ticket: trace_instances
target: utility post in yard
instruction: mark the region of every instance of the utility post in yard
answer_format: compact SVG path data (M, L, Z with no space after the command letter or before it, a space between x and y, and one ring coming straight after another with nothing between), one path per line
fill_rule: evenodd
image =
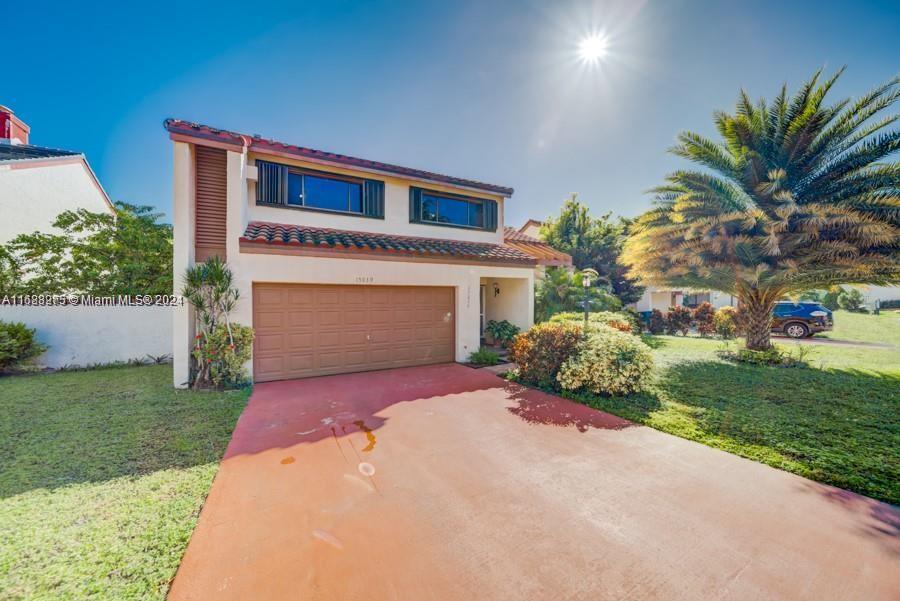
M583 301L584 315L584 322L583 333L586 338L588 330L590 303L589 293L592 279L599 278L599 273L595 270L591 268L587 268L580 271L584 293Z

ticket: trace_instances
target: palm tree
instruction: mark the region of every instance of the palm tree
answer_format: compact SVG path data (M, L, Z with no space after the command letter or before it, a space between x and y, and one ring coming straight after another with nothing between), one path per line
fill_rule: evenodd
M705 167L706 171L681 170L667 176L667 183L651 191L656 193L656 206L635 221L622 258L646 283L721 290L735 295L748 310L747 348L757 350L768 349L773 304L785 295L845 283L889 284L900 281L900 162L882 162L900 149L900 130L894 127L900 115L883 116L883 112L900 98L900 77L894 78L856 100L842 100L829 106L823 102L842 70L822 82L820 70L790 98L785 85L773 102L752 102L744 91L740 94L734 114L716 112L714 122L723 141L714 141L692 132L681 133L672 153Z

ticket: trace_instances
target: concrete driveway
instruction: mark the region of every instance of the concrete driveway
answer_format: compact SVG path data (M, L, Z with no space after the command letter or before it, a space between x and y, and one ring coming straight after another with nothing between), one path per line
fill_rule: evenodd
M489 373L455 364L259 384L238 424L171 591L169 599L362 599L373 601L383 599L591 599L900 599L900 510L641 426L556 397L512 385Z

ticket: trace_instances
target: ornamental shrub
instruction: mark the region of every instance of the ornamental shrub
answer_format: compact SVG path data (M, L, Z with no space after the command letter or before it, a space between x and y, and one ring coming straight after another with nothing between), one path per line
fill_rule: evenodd
M205 337L200 335L196 338L193 355L198 364L208 366L209 381L217 388L230 388L242 386L248 383L248 377L243 364L250 359L254 332L252 328L238 324L219 324Z
M715 335L715 310L709 302L703 302L694 309L692 315L693 321L700 335L704 337Z
M511 342L520 331L519 327L506 320L499 321L489 320L485 326L485 332L491 335L495 341L501 344L504 348L508 347Z
M732 339L738 334L737 319L737 310L730 306L725 306L718 309L715 313L713 318L713 322L715 333L724 339Z
M659 309L653 309L647 322L647 328L650 334L657 335L664 333L667 327L667 323L666 318Z
M666 318L666 330L668 334L674 335L680 333L684 336L686 336L692 324L692 315L690 309L680 306L675 306L669 308Z
M573 391L584 390L594 393L608 396L629 394L643 389L651 376L653 361L650 348L636 337L608 327L599 326L596 331L592 331L579 346L577 352L563 364L557 376L558 381L562 388Z
M622 324L627 324L633 333L639 334L641 329L639 320L635 314L629 313L624 311L620 312L608 311L597 311L588 313L588 319L589 325L610 325L613 321ZM584 321L584 314L576 312L563 312L553 316L548 320L553 323L571 323L582 325Z
M38 356L48 348L35 340L35 329L28 328L23 322L6 322L0 321L0 371L16 366L29 359Z
M556 376L561 366L576 350L581 339L582 328L574 323L558 323L546 322L535 326L515 338L509 349L510 359L518 364L518 377L524 383L542 387L557 387Z

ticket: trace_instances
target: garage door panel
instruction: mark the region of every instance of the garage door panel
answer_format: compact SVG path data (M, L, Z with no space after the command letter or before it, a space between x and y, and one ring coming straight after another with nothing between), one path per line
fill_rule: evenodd
M255 378L259 381L304 377L452 361L454 357L454 292L452 288L281 284L255 284L254 289L254 326L257 332L254 347Z
M340 311L332 310L324 310L324 309L315 313L315 321L317 326L322 327L339 326L342 322L341 315L342 315ZM321 306L328 307L332 307L336 305L333 303L328 303Z
M284 296L287 303L293 307L307 307L314 303L314 292L312 289L300 288L284 288Z
M257 352L264 353L276 351L282 351L286 350L284 342L284 334L278 333L265 333L261 334L257 333L255 341L255 349Z
M314 313L306 308L302 310L288 310L286 323L291 329L302 328L310 328L314 323Z
M281 328L284 324L284 314L280 312L276 313L264 312L259 312L257 315L257 328Z

